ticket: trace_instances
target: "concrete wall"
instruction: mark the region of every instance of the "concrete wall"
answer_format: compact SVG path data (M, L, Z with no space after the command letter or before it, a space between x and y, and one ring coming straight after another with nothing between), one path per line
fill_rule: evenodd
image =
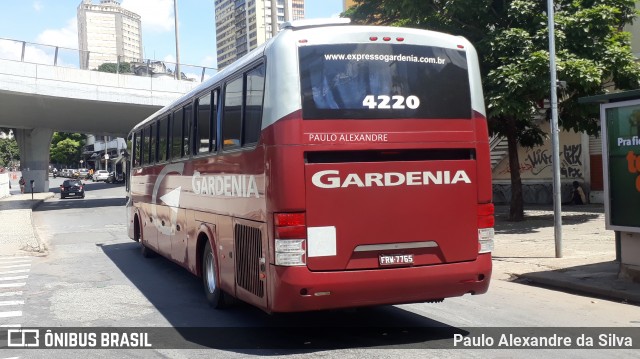
M518 151L520 173L523 185L523 198L525 203L534 204L553 204L553 191L552 152L551 139L549 134L543 145L532 148L526 148L520 147ZM581 183L587 197L589 199L589 181L590 177L588 141L588 135L571 131L561 131L560 136L560 164L562 188L561 193L563 202L570 201L572 182L576 180ZM493 184L493 199L495 203L508 203L511 198L509 159L506 155L492 172Z

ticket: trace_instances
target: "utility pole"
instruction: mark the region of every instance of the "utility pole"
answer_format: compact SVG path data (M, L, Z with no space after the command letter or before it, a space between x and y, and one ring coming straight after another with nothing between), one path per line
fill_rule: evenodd
M561 192L560 171L559 148L558 108L557 89L555 39L554 10L554 4L553 0L547 0L548 10L549 44L551 93L550 98L552 114L551 123L552 146L553 192L554 214L554 228L555 248L556 258L562 258L562 228L561 205Z
M178 13L177 0L174 0L174 10L175 32L176 54L176 75L178 80L181 80L180 59L179 50L179 39L178 18Z

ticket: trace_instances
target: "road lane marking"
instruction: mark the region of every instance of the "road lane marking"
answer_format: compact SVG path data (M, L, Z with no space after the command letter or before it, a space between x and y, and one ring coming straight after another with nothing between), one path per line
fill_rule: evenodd
M0 297L13 296L20 296L24 293L21 291L16 291L14 292L0 292Z
M16 328L20 328L23 326L20 324L3 324L5 325L0 325L0 327L7 327Z
M0 301L0 306L18 305L23 305L24 303L24 301L20 300L17 300L13 301Z
M9 265L24 264L28 264L32 262L33 261L27 260L16 260L6 261L0 260L0 265Z
M0 281L4 281L19 280L27 279L30 276L26 275L21 275L23 276L4 277L0 277Z
M19 268L29 267L32 265L30 264L19 264L15 265L6 265L0 266L0 269Z
M21 273L26 273L30 272L30 269L19 269L17 270L2 271L1 270L0 275L10 274Z
M12 288L25 286L27 284L24 282L20 282L22 283L0 283L0 288Z
M22 311L9 311L7 312L0 312L0 318L16 317L21 316L22 316Z

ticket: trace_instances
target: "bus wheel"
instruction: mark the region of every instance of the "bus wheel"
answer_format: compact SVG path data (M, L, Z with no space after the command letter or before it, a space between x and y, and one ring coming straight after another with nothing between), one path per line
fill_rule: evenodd
M216 309L220 309L224 307L224 295L219 287L217 278L216 263L211 246L208 239L204 249L202 260L202 274L205 294L209 305Z

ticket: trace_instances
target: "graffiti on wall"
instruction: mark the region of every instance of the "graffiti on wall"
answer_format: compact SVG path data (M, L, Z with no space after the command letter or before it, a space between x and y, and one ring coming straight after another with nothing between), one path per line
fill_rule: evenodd
M583 178L582 167L582 147L581 143L576 145L563 145L564 148L560 155L561 163L560 169L561 171L561 175L567 178Z
M532 148L519 148L519 170L522 178L527 179L544 180L553 178L553 160L551 144L548 139L543 145ZM567 132L563 132L561 136L560 157L560 167L561 177L567 179L583 179L585 168L586 154L581 141L580 134ZM505 158L501 163L496 166L493 172L494 179L510 179L510 172L508 158Z
M548 149L535 148L527 150L526 157L520 163L520 173L530 175L534 177L544 177L551 174L553 159L552 152ZM566 178L583 178L582 169L582 144L575 144L573 145L564 145L560 153L560 167L561 175ZM503 174L510 174L510 168L507 166L498 173ZM548 174L544 172L549 172Z

